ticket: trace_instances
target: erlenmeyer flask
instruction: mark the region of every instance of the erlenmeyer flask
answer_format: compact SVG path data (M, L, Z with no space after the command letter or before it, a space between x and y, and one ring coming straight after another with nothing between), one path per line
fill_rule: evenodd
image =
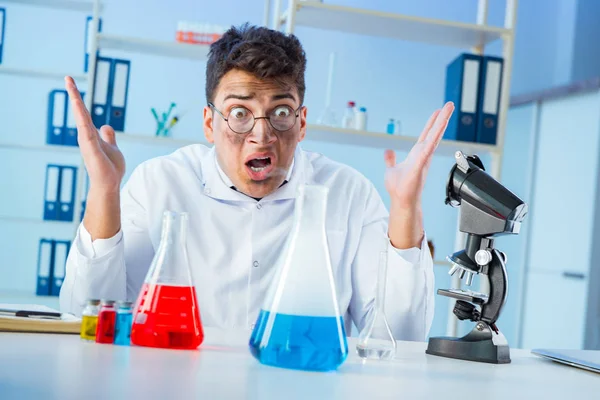
M193 283L186 248L186 242L188 218L187 213L179 213L167 211L164 213L160 246L155 255L136 303L131 335L131 342L136 345L153 347L187 349L195 349L203 342L203 332L195 287Z
M359 334L359 339L356 347L357 353L362 359L394 359L396 352L396 342L388 323L384 312L385 292L387 273L387 251L381 251L379 259L377 287L374 309L364 327Z
M325 219L328 191L326 187L314 185L300 186L295 208L293 225L284 250L279 259L276 274L267 293L263 307L259 314L251 336L249 345L251 353L263 364L294 369L324 371L335 369L345 361L348 351L344 322L340 314L325 230Z

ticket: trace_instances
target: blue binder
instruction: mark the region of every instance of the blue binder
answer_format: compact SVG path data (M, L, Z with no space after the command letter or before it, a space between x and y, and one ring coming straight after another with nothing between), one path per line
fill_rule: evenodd
M67 115L66 120L66 124L65 133L63 137L62 144L68 146L78 146L77 133L77 129L75 120L74 115L74 111L70 105L67 98L66 109L66 113ZM83 101L85 97L85 92L80 92Z
M96 72L94 82L94 87L91 114L94 125L99 128L103 125L107 124L110 105L110 86L112 65L113 61L111 58L103 57L98 57L96 60Z
M5 8L0 7L0 64L2 64L3 52L4 38L5 28L6 12Z
M52 240L44 239L40 239L39 243L38 252L37 274L36 295L45 296L50 295L51 291L51 284L54 255L54 243Z
M85 33L84 52L84 72L88 73L89 63L89 56L90 50L93 34L91 29L91 25L93 17L91 16L87 16L86 21ZM99 17L98 22L97 33L102 31L102 19ZM97 49L96 56L97 57L99 56L99 52Z
M481 69L482 57L474 54L462 53L446 67L446 78L445 101L452 101L455 105L455 111L448 124L444 138L449 139L463 141L476 142L477 115L477 111L479 92L480 70Z
M109 89L110 107L109 119L107 123L116 131L124 131L128 88L130 65L130 60L114 59L112 64L110 82L111 91Z
M77 167L69 166L61 166L60 172L59 195L59 200L58 219L62 221L73 221L74 205L75 200Z
M63 144L63 140L67 135L67 118L68 96L66 90L55 89L50 92L49 95L47 119L47 125L46 144L60 145Z
M55 296L59 296L60 292L65 276L65 271L66 263L71 243L70 241L54 241L54 248L53 271L50 289L50 295Z
M61 167L57 165L48 164L46 170L45 184L44 213L44 220L58 220L58 211L59 207L58 202L59 189L60 185Z
M477 132L477 141L481 143L492 144L496 144L498 118L501 90L503 70L503 58L491 56L484 56L482 61L480 90L479 92Z

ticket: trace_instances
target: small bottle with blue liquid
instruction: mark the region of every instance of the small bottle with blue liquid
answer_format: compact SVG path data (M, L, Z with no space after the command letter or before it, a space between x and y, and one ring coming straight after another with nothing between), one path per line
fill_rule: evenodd
M114 344L119 345L130 345L131 339L132 317L132 302L122 301L118 303L118 307L116 317Z
M394 134L395 128L395 122L393 118L391 118L388 123L386 128L386 132L389 134Z
M325 229L325 220L328 191L327 187L316 185L301 185L297 197L292 230L277 265L277 272L268 291L254 327L249 344L251 354L262 364L298 370L323 371L335 370L347 359L348 347L344 322L339 309Z

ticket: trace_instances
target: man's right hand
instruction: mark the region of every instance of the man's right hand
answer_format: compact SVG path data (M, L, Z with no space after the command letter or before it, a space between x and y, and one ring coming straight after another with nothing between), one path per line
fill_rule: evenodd
M102 126L98 132L74 82L71 77L65 77L65 85L69 96L77 127L79 148L90 180L90 186L86 206L84 221L85 227L92 236L91 240L109 238L115 235L120 229L120 198L119 194L121 182L125 173L125 160L117 145L114 131L109 125Z

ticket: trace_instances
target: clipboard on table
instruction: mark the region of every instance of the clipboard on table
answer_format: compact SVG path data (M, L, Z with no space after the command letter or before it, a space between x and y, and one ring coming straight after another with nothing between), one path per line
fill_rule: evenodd
M0 304L0 332L19 332L52 333L79 334L81 327L81 319L69 314L61 313L58 311L45 306L22 304Z

